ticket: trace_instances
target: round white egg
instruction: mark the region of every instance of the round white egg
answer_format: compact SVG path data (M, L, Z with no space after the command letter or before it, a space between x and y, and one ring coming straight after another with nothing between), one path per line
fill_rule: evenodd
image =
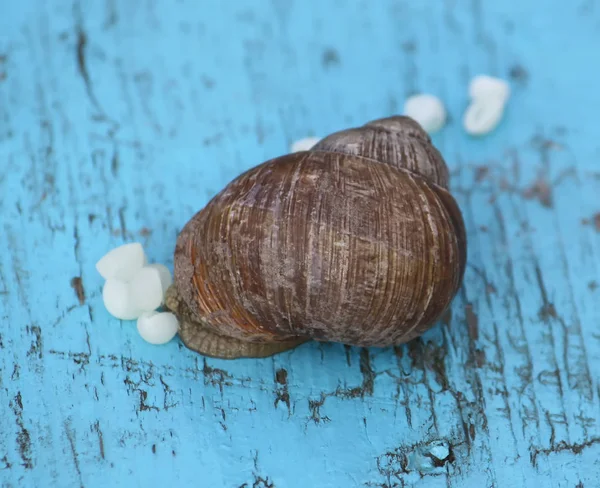
M110 314L119 319L124 320L132 320L138 318L142 312L135 304L132 299L128 283L114 279L108 279L104 285L102 293L104 306Z
M145 266L151 268L158 270L162 286L163 295L169 287L173 281L171 273L169 269L164 265L156 263Z
M156 267L147 266L140 269L135 275L129 284L131 295L133 302L137 308L145 312L156 310L161 304L164 298L163 285L160 270Z
M293 142L290 148L290 152L295 153L293 152L307 151L313 148L321 139L317 137L307 137Z
M505 103L500 97L490 97L477 99L470 105L464 115L463 124L467 133L474 136L479 136L487 134L496 128L500 122L503 116Z
M168 343L177 334L179 327L179 323L175 315L169 312L144 312L138 319L137 324L137 328L140 335L144 340L152 344L157 345Z
M105 279L115 279L123 281L128 281L133 278L136 272L144 266L146 258L143 248L140 243L135 242L123 245L113 249L101 258L96 264L96 268L100 275Z
M446 121L446 111L442 102L438 97L428 94L420 94L409 97L406 101L404 107L404 114L419 123L424 130L430 134L437 132L443 127Z
M490 98L488 97L500 98L505 104L510 95L510 85L504 80L486 75L476 75L471 81L469 87L469 95L473 100L481 98Z

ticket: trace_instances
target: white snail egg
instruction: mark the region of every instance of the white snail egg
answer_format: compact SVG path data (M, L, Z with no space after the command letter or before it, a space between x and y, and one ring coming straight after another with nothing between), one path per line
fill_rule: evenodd
M136 272L143 267L146 261L146 257L143 249L140 243L129 243L118 247L112 250L102 257L96 264L96 268L100 275L105 279L115 279L123 281L128 281L133 278Z
M119 319L124 320L133 320L140 316L143 311L136 307L132 298L129 283L115 279L108 279L104 285L102 293L104 306L110 314Z
M505 104L510 95L510 85L504 80L486 75L476 75L471 81L469 87L469 96L473 99L495 97L500 98Z
M140 269L135 275L129 284L131 297L134 304L138 309L147 312L157 309L161 304L164 297L163 282L160 271L157 267L147 266Z
M311 149L318 143L321 139L317 137L307 137L296 141L292 143L290 148L290 152L295 153L293 152L307 151Z
M176 335L179 328L179 324L175 315L169 312L144 312L138 319L137 324L137 328L140 335L144 340L152 344L158 345L167 343Z
M478 136L486 134L490 132L497 127L504 113L505 101L498 97L493 96L489 97L484 97L474 100L468 108L464 116L463 123L465 129L467 133L474 136Z
M437 132L442 128L446 121L446 111L442 102L438 97L428 94L420 94L409 97L404 104L404 114L419 123L424 130L430 134Z
M163 296L173 281L171 273L169 269L165 266L161 264L156 263L150 264L145 267L157 269L159 273L162 286Z

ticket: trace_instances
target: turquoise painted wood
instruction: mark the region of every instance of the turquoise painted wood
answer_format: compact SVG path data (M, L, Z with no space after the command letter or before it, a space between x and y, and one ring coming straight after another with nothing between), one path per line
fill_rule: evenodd
M594 1L339 0L117 1L20 0L0 6L0 484L4 487L93 487L177 486L249 488L286 487L600 487L600 141L598 137L600 8ZM172 266L173 244L182 225L234 176L266 159L285 153L293 140L310 135L317 136L401 111L404 98L417 90L439 94L447 105L452 121L433 139L452 168L452 186L465 216L470 246L464 287L445 320L420 339L396 349L366 350L314 343L269 359L229 361L206 359L185 349L178 340L160 348L139 339L134 323L115 320L104 310L95 262L105 251L126 241L141 240L152 260ZM470 76L484 72L511 80L513 95L501 126L486 138L471 140L460 127Z

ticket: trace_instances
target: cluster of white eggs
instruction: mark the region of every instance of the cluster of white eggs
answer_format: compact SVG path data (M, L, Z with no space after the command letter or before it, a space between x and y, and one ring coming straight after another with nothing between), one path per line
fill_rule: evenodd
M510 88L507 82L501 79L485 75L478 75L471 80L468 91L471 102L463 117L463 126L466 132L473 136L483 136L496 128L502 118L506 104L510 95ZM438 131L444 126L447 117L443 102L437 97L430 94L418 94L407 98L404 107L404 113L418 122L428 133L432 134Z
M465 113L463 120L463 127L468 134L475 136L481 136L490 132L496 128L502 117L504 109L510 95L510 88L507 82L501 79L485 75L478 75L473 78L469 86L469 95L472 101ZM407 98L404 105L404 114L414 119L430 134L437 132L445 125L447 118L446 110L442 101L436 95L421 93ZM291 144L290 151L294 152L310 150L320 139L316 137L306 137Z
M168 268L161 264L148 264L147 258L143 248L140 243L129 243L118 247L110 251L97 262L96 269L105 280L102 293L104 305L109 313L120 320L137 320L137 329L142 338L152 344L163 344L168 342L177 334L179 323L175 315L169 312L157 312L158 308L163 304L166 290L172 283L172 277Z
M473 136L482 136L494 130L500 122L510 95L510 88L507 82L501 79L485 75L478 75L471 80L468 91L471 102L463 117L463 126L466 132ZM408 116L415 120L430 134L437 132L445 125L447 118L446 110L442 101L436 95L421 93L407 98L404 105L404 115ZM319 137L307 137L293 142L290 148L291 152L307 151L320 141Z

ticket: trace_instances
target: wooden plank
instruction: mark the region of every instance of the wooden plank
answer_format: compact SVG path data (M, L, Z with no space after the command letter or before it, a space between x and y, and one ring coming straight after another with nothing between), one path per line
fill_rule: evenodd
M574 2L392 1L317 1L91 2L21 0L3 8L0 23L0 220L4 246L0 258L0 486L134 486L166 484L208 487L414 487L597 486L600 475L599 381L600 205L600 154L595 117L600 99L596 86L600 9L588 0ZM112 319L103 308L95 262L105 251L125 241L141 240L152 260L171 266L175 237L185 222L234 176L264 160L285 153L293 139L327 133L401 111L404 97L416 90L438 93L446 102L452 121L434 140L450 164L453 190L465 215L469 240L469 261L464 287L445 320L416 342L385 350L364 350L329 344L309 344L270 359L227 361L201 358L175 341L161 348L142 343L133 324ZM511 79L513 95L502 126L480 141L468 138L460 128L470 76L484 72ZM446 448L449 458L428 470L429 454Z

